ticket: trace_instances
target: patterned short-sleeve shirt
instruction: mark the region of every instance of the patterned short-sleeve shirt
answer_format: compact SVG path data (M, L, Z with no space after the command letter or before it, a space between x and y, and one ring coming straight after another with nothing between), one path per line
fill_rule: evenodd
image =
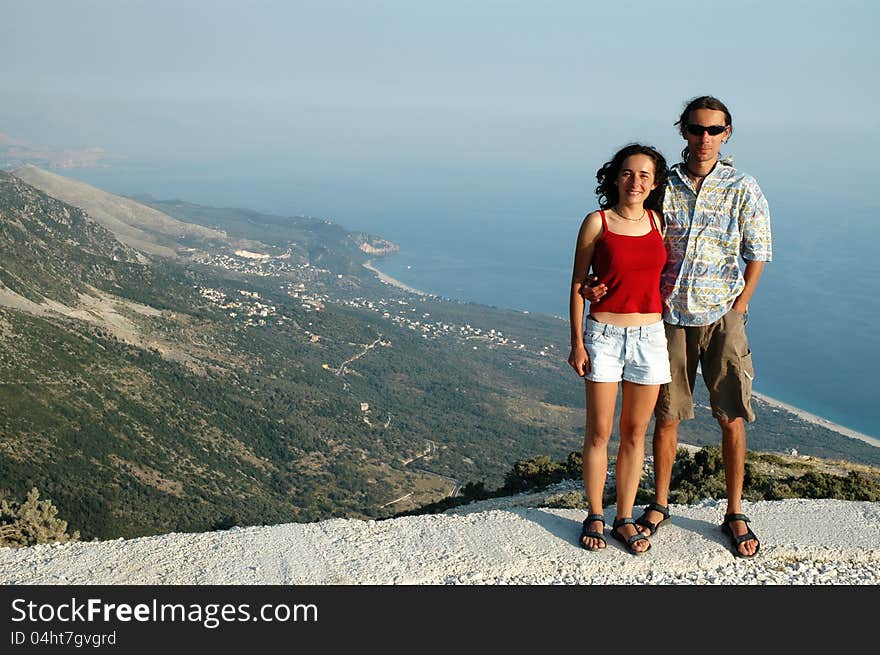
M665 238L667 261L661 276L661 293L664 303L664 319L667 323L685 326L709 325L727 313L745 285L739 262L740 257L747 261L772 261L770 216L768 203L754 178L734 168L730 159L720 161L705 179L698 195L681 162L672 167L664 200Z

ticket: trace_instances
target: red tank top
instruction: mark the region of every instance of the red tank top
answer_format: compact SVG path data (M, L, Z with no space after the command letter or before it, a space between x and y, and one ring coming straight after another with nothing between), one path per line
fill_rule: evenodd
M625 235L611 232L608 228L604 211L600 211L603 227L603 232L596 243L592 263L593 272L608 288L607 294L598 301L590 304L590 312L635 313L662 313L662 304L660 292L660 277L667 255L662 236L654 224L653 215L649 210L651 232L638 236Z

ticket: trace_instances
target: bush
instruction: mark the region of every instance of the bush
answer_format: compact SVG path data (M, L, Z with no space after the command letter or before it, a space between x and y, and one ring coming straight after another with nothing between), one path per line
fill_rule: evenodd
M52 542L79 541L79 532L67 533L67 522L57 518L58 509L48 500L39 500L39 491L32 487L25 502L21 503L6 498L5 492L0 500L0 546L20 547Z
M706 447L692 455L684 449L678 450L673 468L670 492L670 501L677 504L693 504L705 498L713 498L717 499L726 497L726 487L723 463L720 447Z
M743 486L743 498L750 501L773 500L792 498L830 498L858 501L880 502L880 481L877 477L851 470L844 476L813 470L801 474L804 464L789 461L778 455L763 453L747 453ZM465 484L458 498L449 498L399 515L435 513L474 501L540 489L565 479L580 479L582 454L575 451L570 453L565 462L553 462L547 455L515 462L512 470L507 473L504 486L493 491L486 490L484 482ZM705 447L693 455L686 449L678 449L673 468L670 493L670 503L691 505L708 498L722 500L726 498L726 484L721 447ZM584 491L563 491L545 499L549 507L587 508ZM653 476L642 476L637 492L636 505L654 501ZM603 504L610 507L616 500L614 477L610 476L604 489ZM762 463L782 467L784 472L794 469L794 473L774 476L760 473Z
M528 490L545 487L553 483L561 481L567 477L567 467L560 463L551 461L547 455L524 460L519 460L515 462L512 470L506 475L503 490L508 493L517 493Z

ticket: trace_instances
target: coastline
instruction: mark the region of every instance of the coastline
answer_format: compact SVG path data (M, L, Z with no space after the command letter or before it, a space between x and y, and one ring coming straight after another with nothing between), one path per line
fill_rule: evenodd
M880 439L871 436L846 427L792 405L788 404L762 393L753 390L753 396L763 402L771 406L788 411L803 420L820 426L848 437L857 439L876 447L880 448ZM426 297L437 297L437 296L407 285L377 269L373 264L373 260L369 260L362 265L375 274L385 283L405 291Z
M806 421L839 433L845 436L857 439L876 447L880 447L880 439L875 438L832 422L824 418L783 402L771 397L753 390L753 396L771 406L783 409L793 414Z
M369 260L362 264L364 268L365 268L376 274L381 281L395 287L408 292L427 297L437 297L434 295L407 285L377 269L373 264L373 260Z

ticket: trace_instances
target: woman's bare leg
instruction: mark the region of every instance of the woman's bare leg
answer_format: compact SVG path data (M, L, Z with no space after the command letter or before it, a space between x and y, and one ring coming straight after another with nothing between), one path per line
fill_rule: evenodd
M582 475L590 514L603 514L603 497L608 465L607 447L613 426L614 412L618 390L618 383L603 383L586 381L586 420L585 437L582 454ZM586 536L582 542L589 548L600 548L604 547L600 540ZM601 532L603 525L597 521L588 526L590 530Z
M659 390L659 385L642 385L623 381L622 404L620 420L620 442L616 466L617 507L616 518L632 517L634 504L644 465L645 437L647 427L652 417ZM628 538L637 533L636 525L628 524L620 527L619 532ZM645 541L635 541L632 547L638 551L645 551L650 545Z

